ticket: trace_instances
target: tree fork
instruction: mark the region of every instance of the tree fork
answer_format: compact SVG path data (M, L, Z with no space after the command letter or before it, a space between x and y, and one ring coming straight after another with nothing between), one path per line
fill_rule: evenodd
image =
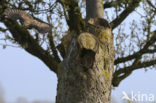
M104 26L98 25L96 22L95 24L91 24L91 26L85 25L87 26L85 32L79 33L79 35L73 38L69 44L69 45L66 51L66 55L64 59L60 64L58 68L57 77L58 75L58 81L57 92L56 103L110 103L111 85L112 81L112 77L114 65L114 52L113 41L113 37L110 26L106 25ZM87 20L91 19L96 20L96 18L103 18L103 8L101 0L97 0L89 1L91 0L86 0L87 16ZM75 35L76 31L71 35ZM93 8L89 8L91 7L91 4ZM94 26L95 28L91 27Z

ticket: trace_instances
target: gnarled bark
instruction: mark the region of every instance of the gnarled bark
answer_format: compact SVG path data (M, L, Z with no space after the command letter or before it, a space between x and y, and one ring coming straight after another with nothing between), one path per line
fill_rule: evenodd
M112 78L114 57L113 50L113 37L111 32L107 32L107 33L108 34L103 34L105 39L102 43L99 38L91 33L88 33L84 32L86 33L82 33L77 37L79 38L73 38L71 42L67 51L67 54L64 60L60 65L57 72L58 74L58 83L56 103L110 103L111 84ZM109 29L103 28L103 29L104 31ZM107 38L105 38L106 36L107 35Z

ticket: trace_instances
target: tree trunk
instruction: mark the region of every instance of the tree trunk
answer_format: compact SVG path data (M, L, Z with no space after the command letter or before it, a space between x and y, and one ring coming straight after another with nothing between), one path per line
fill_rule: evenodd
M85 43L82 43L84 40L81 41L82 45L77 41L77 38L74 38L71 43L69 47L67 56L66 57L60 66L58 72L58 81L57 94L56 103L110 103L111 84L113 68L113 47L111 42L104 44L103 43L103 47L99 46L98 45L96 39L88 37L88 35L92 36L91 35L86 33L82 33L79 37L81 37L79 39L83 38L88 38L90 39L86 40L86 44L90 44L90 46L85 45ZM88 41L91 40L93 41Z
M113 69L114 65L114 57L113 40L113 36L110 27L104 27L93 25L92 24L93 28L85 28L90 30L85 30L88 32L84 32L78 35L78 37L74 37L71 41L66 52L67 52L66 56L62 63L60 64L57 72L58 80L57 92L56 103L110 103L111 86ZM99 12L101 11L101 7L98 6L100 1L101 4L101 0L93 0L93 2L90 0L86 0L87 4L86 2L87 9L86 12L88 13L87 16L88 19L92 18L94 19L98 17L98 18L102 18L104 17L100 14L99 16ZM95 12L91 12L87 11L89 9L91 9L91 5L94 5L94 8ZM90 4L87 3L90 1ZM102 13L103 15L103 11L102 9ZM73 34L74 36L74 31Z

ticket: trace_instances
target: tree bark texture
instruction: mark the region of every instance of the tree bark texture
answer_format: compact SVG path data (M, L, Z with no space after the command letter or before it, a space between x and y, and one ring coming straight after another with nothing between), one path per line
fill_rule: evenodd
M66 57L65 58L63 62L59 65L58 74L58 81L57 94L56 103L110 103L111 84L112 78L114 57L113 50L113 37L111 32L105 32L104 31L103 36L106 40L102 41L95 35L88 33L85 32L80 34L78 38L73 38L68 48ZM105 31L105 27L103 30Z

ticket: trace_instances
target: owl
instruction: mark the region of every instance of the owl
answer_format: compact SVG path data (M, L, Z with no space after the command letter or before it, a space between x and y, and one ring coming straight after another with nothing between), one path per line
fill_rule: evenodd
M88 20L88 23L93 25L100 26L106 28L111 28L110 24L109 23L106 19L100 18L93 18L95 19L91 18Z
M111 27L108 21L102 18L90 18L87 23L87 30L86 28L87 32L88 32L92 34L97 37L100 41L100 42L105 43L107 43L105 42L109 43L112 32Z
M38 30L39 33L45 33L50 32L50 31L52 27L49 25L45 23L41 22L40 22L36 20L30 15L24 11L23 10L15 9L7 8L9 9L5 9L4 13L5 17L10 19L19 20L21 21L23 26L29 29L36 28L34 29Z

